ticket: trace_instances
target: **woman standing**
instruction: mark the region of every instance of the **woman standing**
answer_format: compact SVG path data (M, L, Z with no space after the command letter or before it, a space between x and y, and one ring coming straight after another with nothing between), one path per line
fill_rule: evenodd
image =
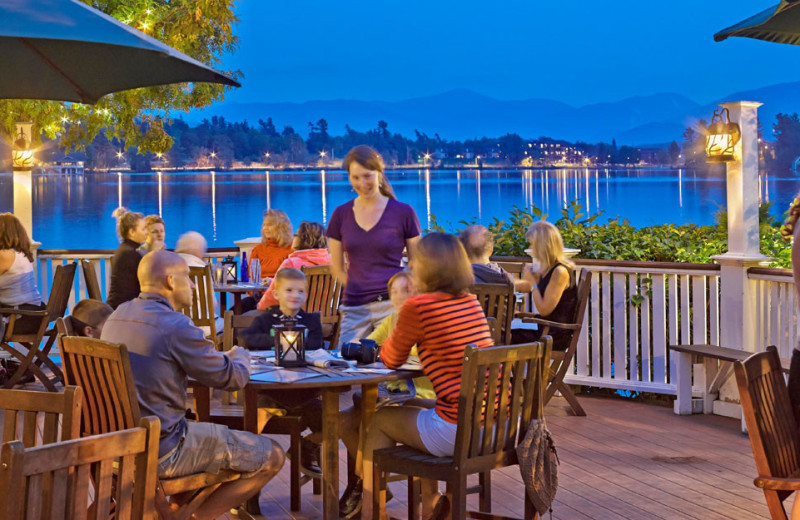
M145 242L147 233L144 217L142 213L128 211L125 207L120 207L111 214L117 219L117 232L122 241L111 261L111 284L107 300L108 304L115 309L121 304L137 297L140 292L140 287L137 274L138 266L142 256L137 250L141 244Z
M344 168L348 173L351 184L358 197L334 209L327 231L333 274L344 286L343 300L340 309L342 317L340 337L340 345L367 336L393 309L386 287L390 278L400 270L404 249L411 256L421 233L419 221L412 207L397 200L384 172L384 163L380 154L369 146L361 145L350 150L344 161Z
M518 291L524 292L532 291L531 296L538 314L544 319L555 322L568 323L572 320L577 303L577 288L575 279L574 264L565 257L562 238L557 228L549 222L540 221L532 224L526 234L534 261L532 265L525 268L522 274L522 279L515 284ZM549 334L553 337L553 351L564 351L569 347L572 331L551 327ZM542 330L512 329L513 344L526 343L538 340Z
M45 306L36 285L31 248L31 243L26 231L16 216L10 213L0 213L0 307L7 308L15 308L23 310L44 310ZM14 332L26 334L37 332L43 318L35 316L23 316L15 322Z

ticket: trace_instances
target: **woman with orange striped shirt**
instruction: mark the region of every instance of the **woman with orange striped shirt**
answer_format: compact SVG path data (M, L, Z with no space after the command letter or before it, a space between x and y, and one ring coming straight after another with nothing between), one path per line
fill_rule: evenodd
M364 448L363 484L364 488L362 518L371 518L372 492L372 454L374 450L392 446L399 442L437 456L453 455L458 412L458 400L465 345L474 344L481 348L493 345L485 315L476 297L467 290L474 280L471 265L463 247L456 237L442 233L431 233L421 239L410 262L410 269L419 294L408 299L399 312L397 323L394 330L381 348L381 359L388 368L396 368L406 361L412 346L416 344L424 373L432 382L437 397L434 409L428 409L411 406L385 407L376 412ZM446 497L438 495L438 484L434 481L423 481L422 519L446 518L449 508Z

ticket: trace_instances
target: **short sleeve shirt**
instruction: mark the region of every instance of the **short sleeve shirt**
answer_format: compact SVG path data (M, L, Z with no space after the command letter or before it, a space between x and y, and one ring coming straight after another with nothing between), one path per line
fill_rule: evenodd
M326 234L330 238L340 241L348 260L348 283L344 290L343 301L345 305L354 306L366 304L387 293L387 284L389 279L402 268L402 256L407 240L419 236L421 232L419 221L413 208L409 205L390 198L382 215L374 227L367 231L360 227L356 221L353 210L354 200L349 201L334 210Z

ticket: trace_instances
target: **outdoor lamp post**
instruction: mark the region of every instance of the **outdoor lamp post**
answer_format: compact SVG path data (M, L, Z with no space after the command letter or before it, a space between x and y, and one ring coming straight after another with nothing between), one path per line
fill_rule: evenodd
M724 107L720 107L714 113L711 122L707 128L706 132L706 148L707 162L711 163L730 162L736 160L736 146L741 138L741 131L739 125L730 121L728 108Z
M32 140L32 122L17 123L13 141L12 158L12 163L14 190L14 214L20 221L30 237L32 237L32 170L34 162L34 152L31 146Z
M278 366L285 367L301 367L306 366L305 351L305 337L306 327L297 323L295 319L285 319L281 324L273 326L275 346L276 358Z

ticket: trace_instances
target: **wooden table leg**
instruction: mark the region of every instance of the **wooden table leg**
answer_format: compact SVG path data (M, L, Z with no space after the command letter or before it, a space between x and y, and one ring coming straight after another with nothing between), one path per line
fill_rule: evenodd
M358 472L363 475L363 470L361 467L363 463L363 448L369 429L372 417L376 410L378 391L378 384L365 384L361 386L362 392L361 413L361 417L359 429L359 436L358 449L356 457L356 467Z
M234 299L234 314L237 315L241 315L242 313L242 293L235 292L237 293L233 293Z
M344 388L322 388L322 397L323 431L322 452L323 518L327 520L334 520L339 518L338 502L339 498L339 461L338 457L339 447L339 396Z
M244 420L244 430L257 434L260 433L258 429L258 392L247 385L242 391L244 392L244 404L243 408ZM261 515L259 503L259 498L260 492L246 502L246 506L247 512L256 515Z
M197 420L201 422L206 422L210 421L210 401L211 389L207 386L197 383L192 386L192 390L197 414Z
M227 309L228 311L227 304L227 292L225 291L221 291L217 294L219 294L220 309L223 314Z

